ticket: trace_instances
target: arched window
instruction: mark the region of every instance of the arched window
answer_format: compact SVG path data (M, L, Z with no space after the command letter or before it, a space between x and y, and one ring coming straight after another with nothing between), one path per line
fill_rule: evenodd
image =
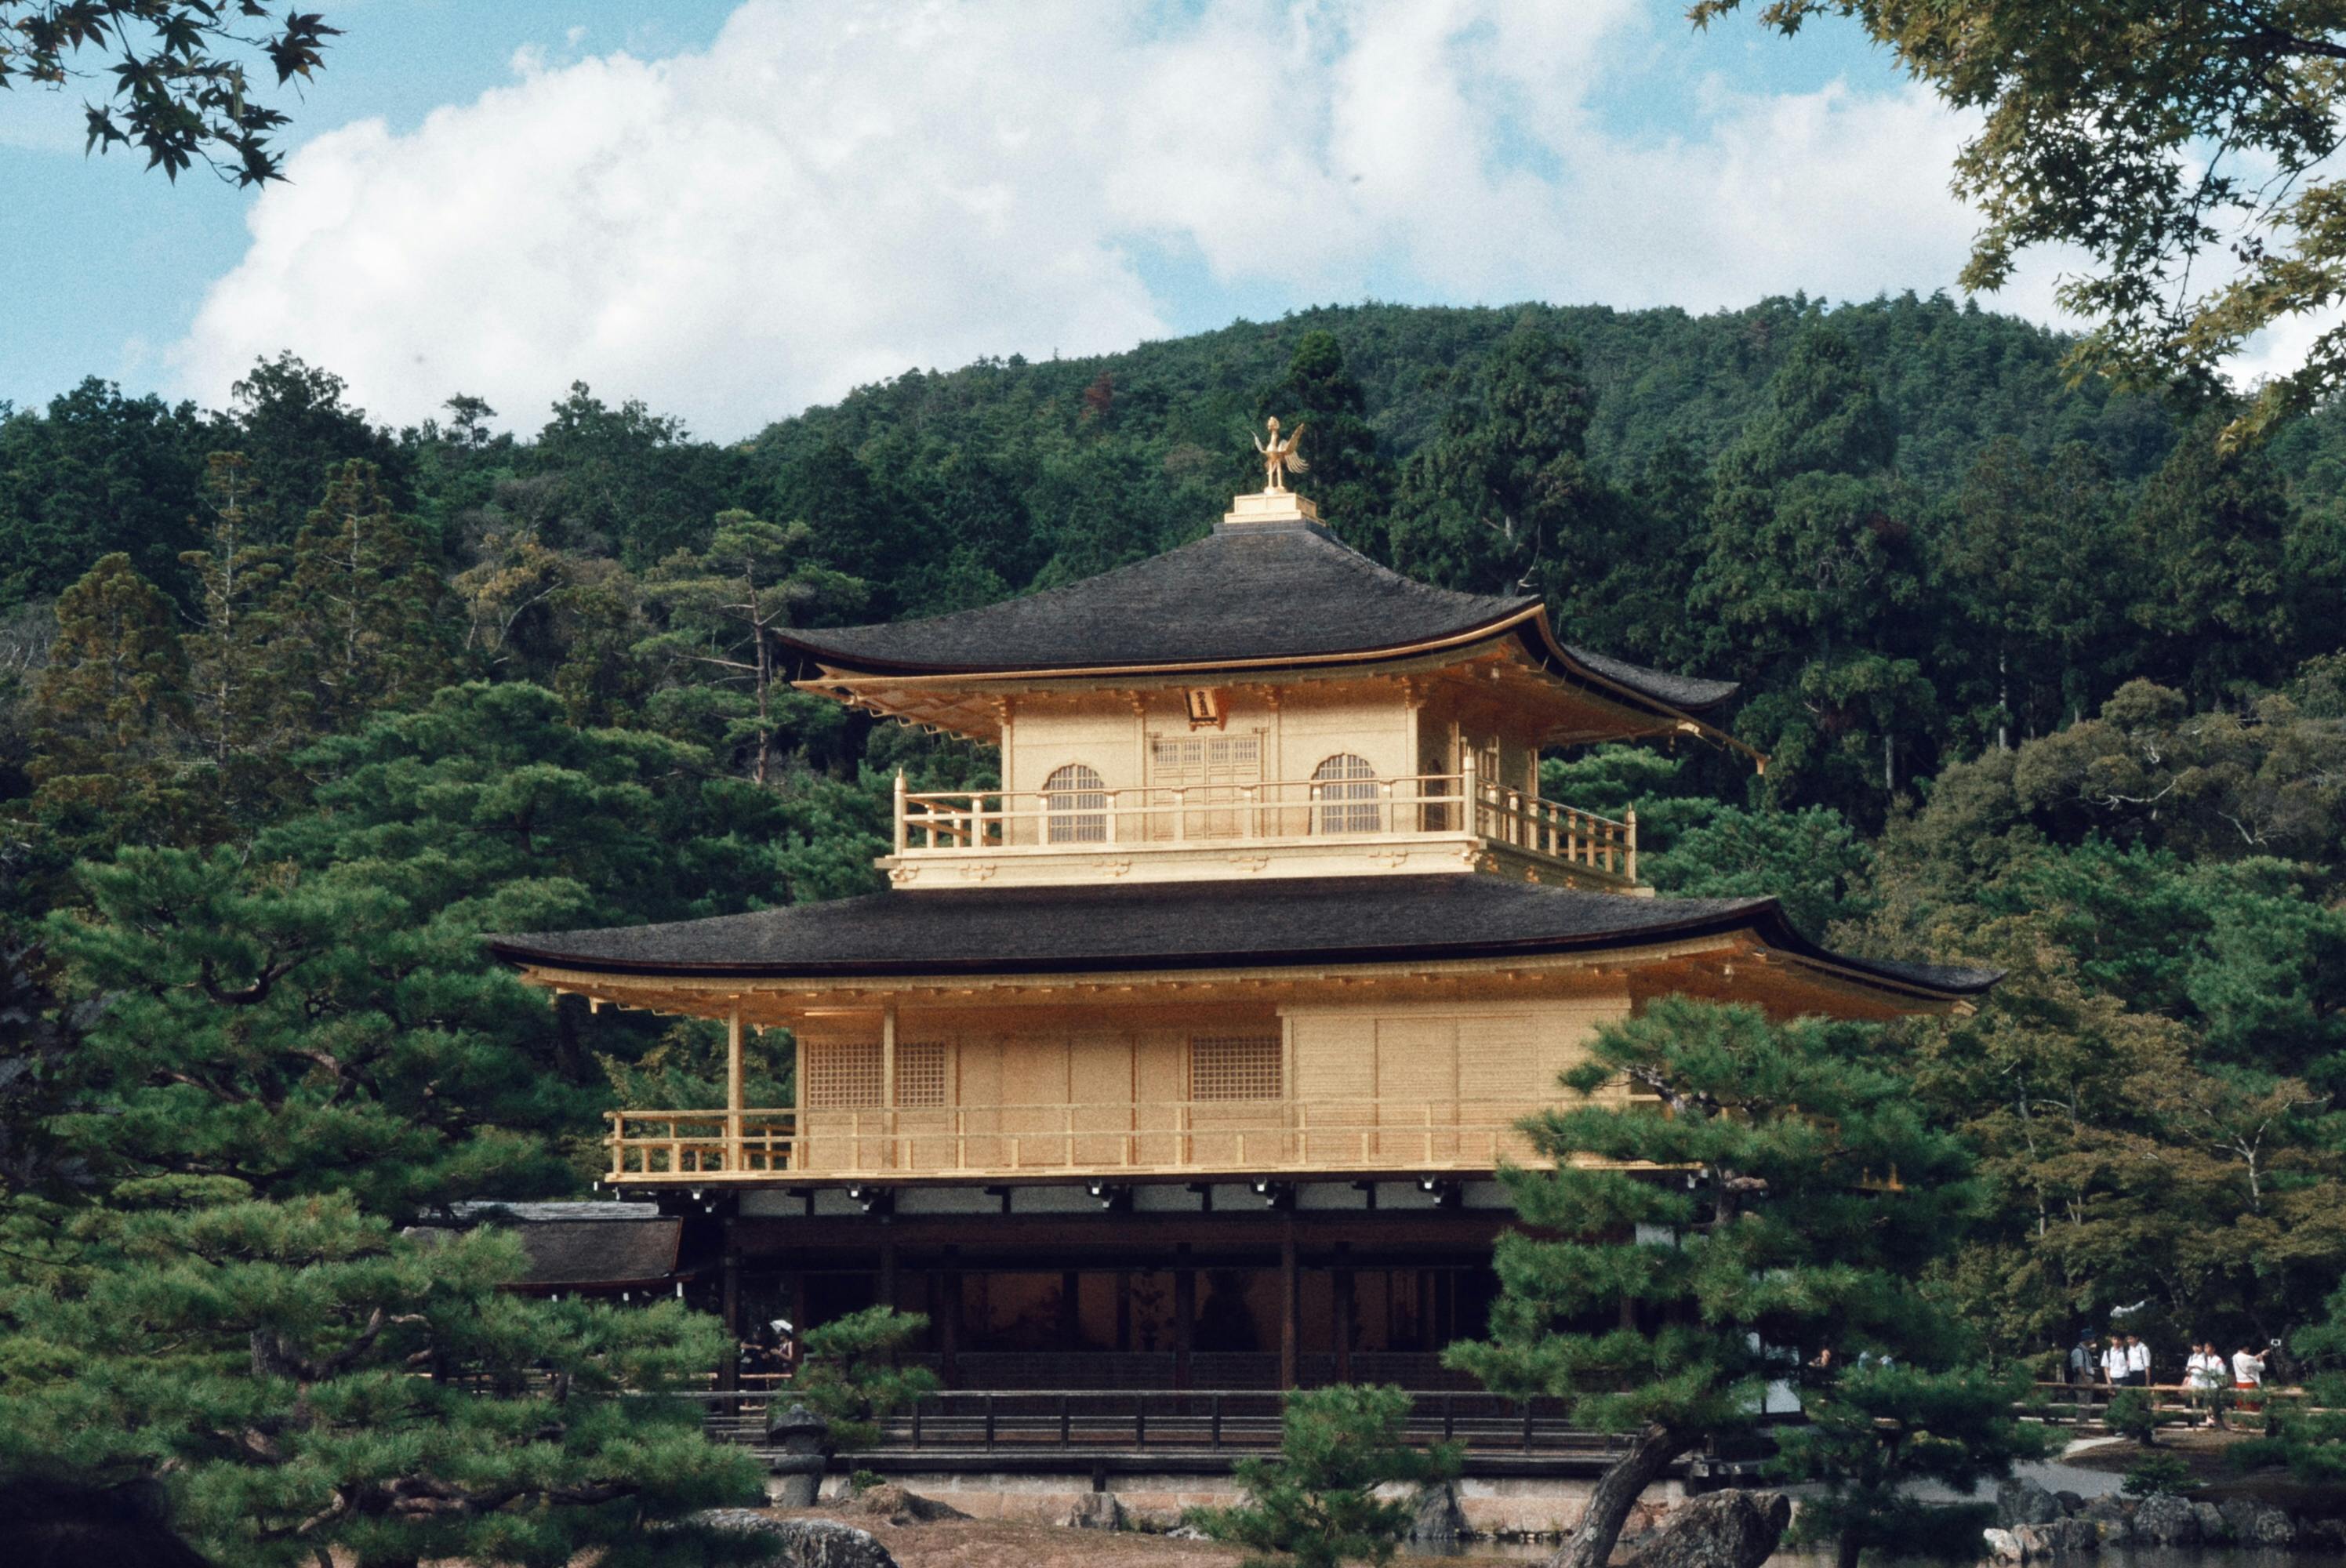
M1043 792L1046 820L1046 841L1053 843L1106 842L1107 799L1102 778L1093 769L1080 763L1066 765L1051 773L1045 782Z
M1312 773L1313 831L1323 833L1375 833L1382 830L1382 812L1375 774L1368 762L1358 755L1341 753L1324 759Z

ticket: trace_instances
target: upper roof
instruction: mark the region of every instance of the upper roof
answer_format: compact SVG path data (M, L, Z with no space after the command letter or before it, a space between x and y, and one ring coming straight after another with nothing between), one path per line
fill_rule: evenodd
M1774 899L1644 899L1556 888L1464 872L1402 877L1350 877L1137 885L903 891L683 922L491 938L491 950L509 962L613 974L719 975L788 979L1153 970L1444 960L1634 947L1748 929L1770 948L1945 999L1978 993L1995 983L1997 972L1858 959L1831 952L1796 932Z
M1558 644L1549 633L1539 596L1470 595L1424 585L1374 563L1309 522L1222 525L1202 540L1076 584L954 614L892 624L780 633L780 639L821 667L862 675L919 675L1198 667L1353 660L1514 631L1540 660L1567 676L1685 714L1715 707L1733 693L1735 684L1670 675Z

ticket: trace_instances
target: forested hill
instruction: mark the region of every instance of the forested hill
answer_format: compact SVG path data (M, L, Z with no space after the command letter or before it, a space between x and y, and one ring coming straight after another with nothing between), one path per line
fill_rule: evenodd
M1532 325L1572 343L1591 399L1586 453L1595 463L1632 471L1674 443L1708 460L1741 431L1803 328L1827 315L1821 302L1774 298L1744 311L1698 317L1673 308L1635 311L1535 304L1474 309L1375 305L1320 309L1086 359L986 361L944 375L915 372L768 428L757 444L782 452L831 439L854 445L903 429L924 441L1012 436L1003 412L1065 436L1096 414L1084 398L1103 373L1110 378L1115 427L1121 435L1222 451L1252 419L1262 389L1280 381L1301 338L1321 331L1333 338L1366 403L1366 421L1392 457L1403 458L1440 433L1444 415L1478 362L1509 334ZM2041 452L2068 441L2084 441L2117 471L2137 478L2157 465L2172 442L2172 423L2155 402L2068 390L2058 364L2068 345L2060 335L2007 316L1912 295L1831 311L1832 326L1856 346L1900 431L1896 465L1923 484L1953 484L1986 440L2009 435Z
M1266 413L1305 423L1303 488L1348 541L1410 574L1462 589L1538 588L1572 642L1745 683L1730 722L1772 759L1765 778L1708 749L1617 748L1545 763L1551 796L1641 820L1646 873L1665 892L1778 895L1803 928L1873 955L1988 963L2012 971L1975 1017L1913 1023L1882 1054L1981 1155L1992 1212L1943 1287L2005 1353L2034 1351L2116 1303L2158 1302L2168 1336L2263 1337L2316 1315L2346 1262L2346 419L2324 412L2250 452L2218 453L2219 408L2191 414L2063 382L2057 336L1938 299L1841 307L1780 300L1712 317L1583 309L1331 309L1088 359L910 373L722 446L579 386L529 438L495 434L492 410L463 395L423 428L381 429L325 367L263 361L217 412L86 384L0 420L0 906L10 939L1 985L0 1186L163 1171L284 1196L344 1190L393 1222L448 1199L575 1188L608 1104L711 1104L711 1035L542 1003L482 958L478 932L673 919L872 890L895 769L933 789L992 782L982 750L870 722L774 680L770 628L936 612L1069 580L1192 538L1260 478L1248 439Z

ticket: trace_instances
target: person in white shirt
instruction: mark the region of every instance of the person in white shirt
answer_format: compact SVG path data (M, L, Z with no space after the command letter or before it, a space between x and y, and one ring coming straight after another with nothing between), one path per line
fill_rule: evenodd
M2127 1380L2130 1386L2147 1388L2149 1382L2150 1355L2147 1346L2137 1336L2129 1334L2127 1338L2126 1361Z
M2248 1411L2260 1409L2260 1391L2265 1371L2264 1357L2260 1351L2245 1347L2234 1353L2231 1361L2236 1389L2240 1407Z
M2114 1335L2103 1352L2101 1359L2105 1381L2114 1387L2125 1386L2127 1377L2126 1347L2122 1337Z
M2186 1384L2193 1403L2204 1410L2202 1425L2218 1428L2223 1427L2222 1397L2225 1385L2229 1380L2229 1369L2211 1341L2194 1346L2186 1364Z

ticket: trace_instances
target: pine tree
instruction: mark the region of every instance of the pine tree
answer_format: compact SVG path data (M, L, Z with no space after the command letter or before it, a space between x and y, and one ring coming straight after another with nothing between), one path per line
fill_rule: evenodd
M395 514L374 464L354 459L332 471L321 504L311 513L293 545L291 567L276 614L314 708L317 731L337 730L366 714L418 703L453 673L440 616L446 591L413 520Z
M1685 1452L1758 1421L1763 1389L1828 1348L1845 1361L1864 1354L1942 1371L1960 1364L1941 1317L1924 1308L1912 1280L1953 1247L1978 1197L1960 1144L1928 1125L1908 1084L1880 1069L1871 1030L1812 1020L1773 1025L1756 1009L1666 997L1596 1034L1588 1062L1564 1075L1577 1101L1525 1124L1541 1163L1504 1176L1525 1228L1502 1236L1494 1259L1502 1287L1487 1341L1454 1346L1447 1359L1500 1393L1570 1398L1575 1421L1628 1440L1596 1488L1580 1525L1556 1560L1562 1568L1602 1568L1637 1498Z
M1331 1568L1342 1562L1390 1563L1413 1522L1414 1488L1454 1477L1461 1460L1455 1444L1421 1451L1408 1443L1407 1430L1413 1401L1408 1390L1395 1386L1335 1385L1286 1395L1279 1454L1241 1459L1232 1471L1248 1495L1235 1507L1191 1510L1188 1521L1210 1536L1249 1548L1240 1568Z
M601 1562L696 1564L712 1561L709 1540L678 1522L695 1511L761 1494L753 1456L709 1444L699 1431L698 1404L671 1395L704 1373L724 1349L719 1327L672 1302L636 1309L519 1298L500 1289L525 1264L517 1241L493 1231L400 1235L346 1194L262 1202L238 1182L157 1172L113 1183L107 1204L46 1205L21 1198L0 1212L13 1265L0 1315L0 1477L115 1481L161 1475L176 1527L226 1563L406 1568L433 1560L560 1568L599 1551Z
M284 573L280 551L258 543L250 507L254 486L250 462L240 453L214 453L209 461L204 488L211 516L207 546L180 556L190 580L195 629L182 639L188 659L189 723L194 752L211 773L212 787L225 821L251 826L286 799L285 753L306 737L290 721L275 594Z
M832 1451L853 1451L877 1446L888 1418L939 1388L937 1377L924 1367L903 1365L898 1357L928 1330L927 1317L876 1305L808 1330L803 1339L804 1367L793 1388L793 1396L826 1422L826 1442Z
M57 600L58 633L46 666L34 684L26 714L32 742L30 815L41 825L51 850L69 854L128 840L174 841L203 834L204 802L189 789L178 746L189 719L187 657L168 599L134 570L127 554L107 555Z
M678 692L654 706L679 718L678 710L698 706L702 724L721 724L717 741L725 753L746 759L747 771L761 788L772 779L779 739L786 725L836 723L836 704L810 702L789 687L774 633L815 616L849 610L863 602L865 585L812 562L813 530L801 522L779 526L741 510L720 513L707 550L674 554L646 581L647 591L666 611L667 629L638 650L668 664Z

